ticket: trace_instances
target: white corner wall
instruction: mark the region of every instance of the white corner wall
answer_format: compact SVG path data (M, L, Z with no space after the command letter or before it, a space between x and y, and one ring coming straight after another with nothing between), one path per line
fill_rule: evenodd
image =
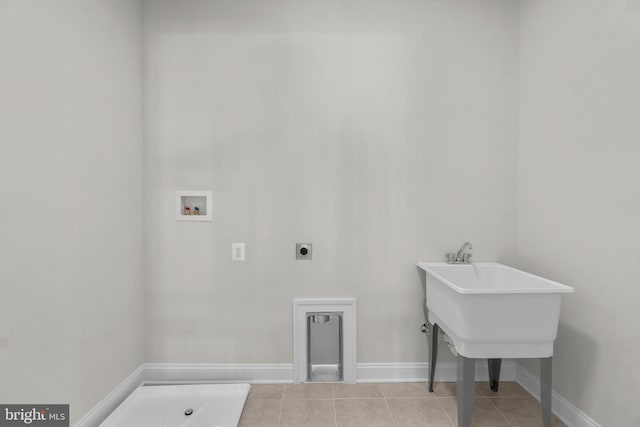
M0 403L70 403L72 424L143 363L142 186L141 87L141 9L138 1L124 0L29 0L2 0L0 8Z
M515 181L517 4L508 0L427 2L366 0L209 2L156 0L145 3L146 208L147 278L146 358L148 362L257 363L292 363L292 299L308 297L355 297L358 301L358 362L425 362L427 341L418 327L423 321L423 287L415 261L439 259L468 239L474 243L474 259L515 262ZM213 219L211 223L176 222L173 196L178 189L213 190ZM295 242L313 242L315 259L303 262L294 260ZM231 242L246 242L247 262L231 262Z
M564 298L554 360L554 389L603 426L640 426L640 372L637 367L640 354L640 157L640 2L624 0L524 0L519 2L520 10L518 189L518 265L528 270L574 286L577 293ZM526 368L535 372L534 366L525 363Z

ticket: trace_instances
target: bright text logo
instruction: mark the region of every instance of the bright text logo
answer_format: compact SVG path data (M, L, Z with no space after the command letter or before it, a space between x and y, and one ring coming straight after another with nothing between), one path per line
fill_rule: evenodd
M69 405L0 405L0 427L21 426L62 427L69 427Z

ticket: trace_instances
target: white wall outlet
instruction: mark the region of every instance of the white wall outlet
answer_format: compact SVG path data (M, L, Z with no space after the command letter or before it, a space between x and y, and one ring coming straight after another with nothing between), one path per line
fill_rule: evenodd
M245 261L245 243L232 243L232 261Z

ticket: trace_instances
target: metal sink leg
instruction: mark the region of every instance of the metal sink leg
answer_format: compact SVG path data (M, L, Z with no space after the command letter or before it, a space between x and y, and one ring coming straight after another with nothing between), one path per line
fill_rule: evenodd
M458 427L470 427L473 410L473 406L475 385L475 359L467 358L458 354L457 364L458 368L457 375L457 399L458 421Z
M437 360L438 350L439 327L437 324L429 325L430 331L430 335L431 339L429 353L429 369L430 369L428 386L429 392L433 392L435 373Z
M551 427L552 411L552 357L548 358L540 358L540 364L541 392L540 394L543 419L543 427Z
M487 359L488 364L488 368L490 388L492 392L497 392L499 388L499 382L501 369L501 365L502 359Z

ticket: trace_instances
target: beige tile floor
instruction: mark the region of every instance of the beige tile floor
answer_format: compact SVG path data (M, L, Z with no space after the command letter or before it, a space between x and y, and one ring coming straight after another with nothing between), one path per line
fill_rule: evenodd
M253 385L240 420L240 427L419 427L455 427L457 422L456 388L455 383L437 383L433 393L429 393L425 383L348 384L334 383L316 383L312 384L270 385ZM491 392L487 383L476 383L476 395L472 425L480 427L537 427L542 425L540 406L538 402L516 383L504 382L500 384L500 391L496 393ZM554 417L552 425L557 427L566 426Z

